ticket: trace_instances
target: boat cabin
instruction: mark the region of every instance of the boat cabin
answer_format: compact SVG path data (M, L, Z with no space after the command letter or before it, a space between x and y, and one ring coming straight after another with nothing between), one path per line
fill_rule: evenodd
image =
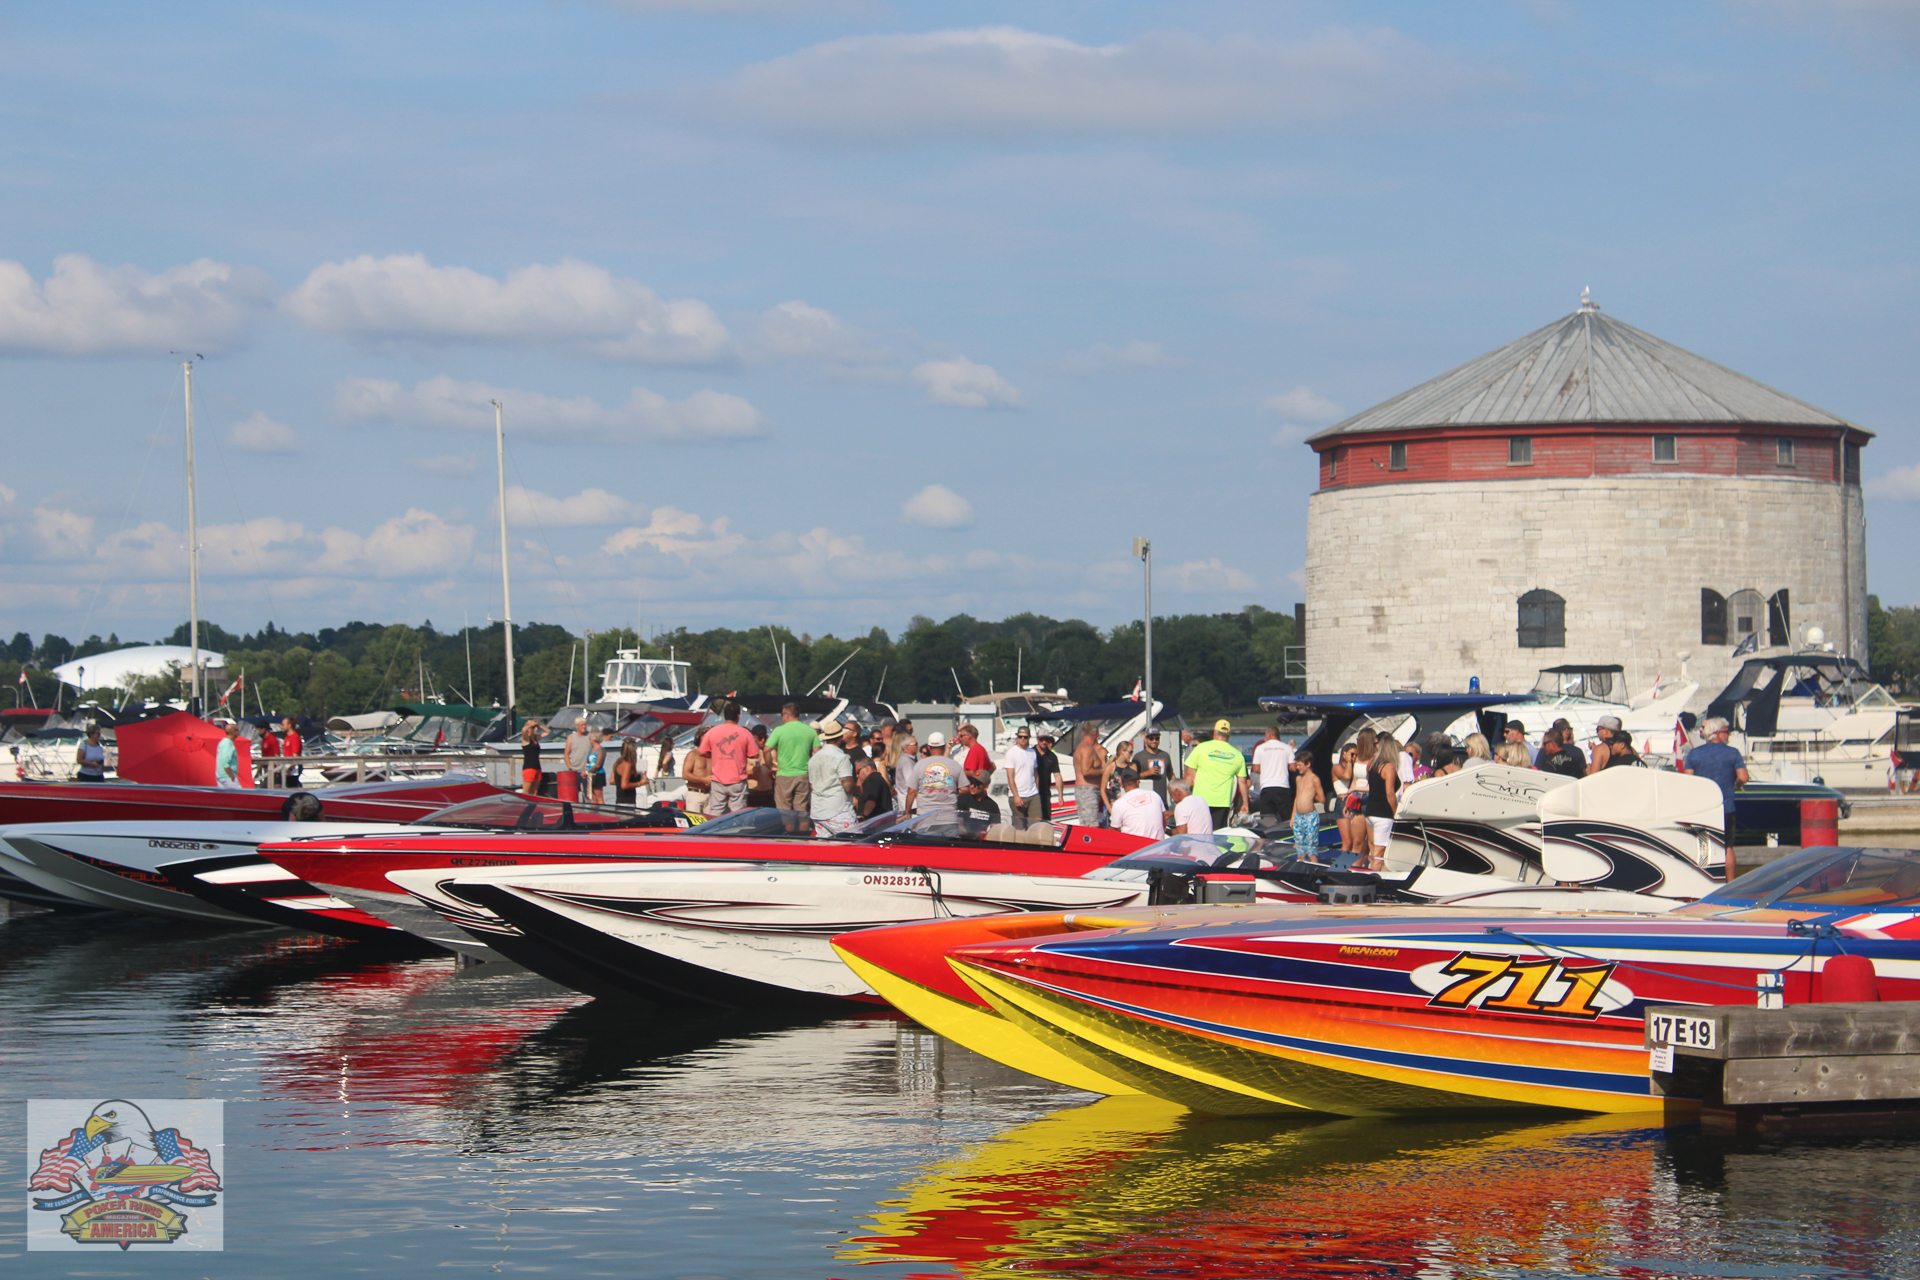
M1882 688L1874 683L1858 661L1835 653L1817 651L1748 660L1708 708L1708 716L1722 717L1750 738L1762 738L1784 733L1813 733L1827 728L1840 716L1864 710L1884 710L1890 717L1899 704Z
M1623 667L1619 664L1593 665L1572 664L1539 669L1532 693L1533 698L1543 703L1560 703L1570 700L1578 700L1611 703L1624 703Z
M692 684L690 662L645 657L636 649L621 649L604 666L600 698L606 702L661 702L687 699Z

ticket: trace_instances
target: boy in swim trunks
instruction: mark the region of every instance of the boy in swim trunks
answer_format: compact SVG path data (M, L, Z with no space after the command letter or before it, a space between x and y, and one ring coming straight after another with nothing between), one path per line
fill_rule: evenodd
M1319 857L1319 815L1325 800L1322 784L1313 770L1313 753L1309 750L1297 751L1292 767L1295 777L1292 829L1297 856Z

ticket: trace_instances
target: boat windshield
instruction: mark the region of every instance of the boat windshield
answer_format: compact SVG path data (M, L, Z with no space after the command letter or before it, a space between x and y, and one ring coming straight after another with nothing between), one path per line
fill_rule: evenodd
M615 715L611 710L599 709L590 710L580 706L569 706L560 708L549 720L542 741L548 743L561 743L572 733L577 719L586 718L588 730L597 728L610 734L615 728Z
M1293 847L1238 833L1213 833L1205 835L1178 835L1144 846L1089 873L1089 878L1138 878L1157 868L1190 872L1198 869L1245 865L1250 855L1269 865L1293 858Z
M1616 694L1616 672L1601 670L1581 670L1571 671L1543 669L1538 672L1536 683L1532 691L1535 698L1542 701L1556 701L1569 698L1606 702L1622 701Z
M1701 899L1701 904L1716 903L1786 907L1826 907L1866 911L1920 905L1920 851L1888 848L1825 847L1806 849L1746 874Z
M689 828L685 834L697 838L737 837L764 838L811 837L814 831L813 821L809 815L798 811L774 808L750 808L712 819Z
M456 827L485 830L582 831L671 828L685 825L685 812L660 806L640 809L564 801L547 797L503 794L480 798L445 808L417 820L411 825Z

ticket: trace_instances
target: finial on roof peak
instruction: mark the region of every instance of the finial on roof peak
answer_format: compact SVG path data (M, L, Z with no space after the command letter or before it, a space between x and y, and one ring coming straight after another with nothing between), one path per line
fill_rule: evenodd
M1598 304L1591 300L1589 288L1583 287L1581 295L1581 304L1579 310L1583 312L1597 311L1601 309Z

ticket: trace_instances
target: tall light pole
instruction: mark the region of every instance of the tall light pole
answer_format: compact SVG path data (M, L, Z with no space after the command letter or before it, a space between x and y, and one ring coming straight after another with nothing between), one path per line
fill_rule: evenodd
M189 598L190 614L189 633L192 669L192 701L194 715L204 714L203 670L200 657L199 634L197 550L197 513L196 508L192 373L193 361L183 361L185 408L185 429L187 484L187 548L189 563Z
M517 713L508 555L507 517L505 502L503 412L501 401L491 400L495 410L498 489L503 590L504 636L507 699L506 704L511 724Z
M1152 731L1155 718L1153 708L1152 608L1151 601L1151 539L1136 537L1133 541L1133 555L1143 560L1145 568L1144 661L1143 689L1148 716L1147 731Z

